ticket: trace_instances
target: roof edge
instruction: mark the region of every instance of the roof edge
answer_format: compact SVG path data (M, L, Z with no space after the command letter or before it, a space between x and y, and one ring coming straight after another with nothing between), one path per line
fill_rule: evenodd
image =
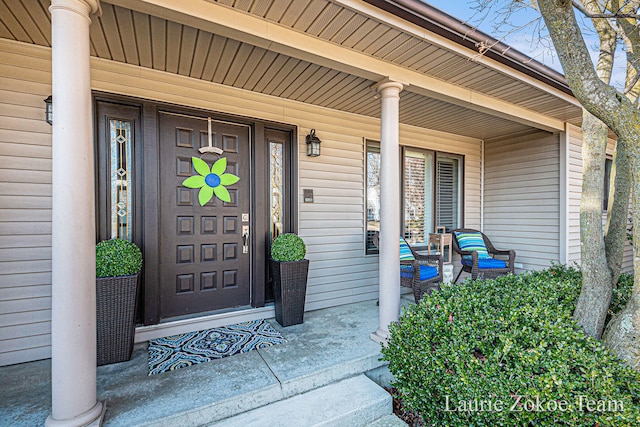
M490 47L483 55L510 67L572 96L574 96L563 74L552 69L532 58L499 41L494 38L430 5L419 0L363 0L364 2L390 13L474 51L478 52L477 45L481 43Z

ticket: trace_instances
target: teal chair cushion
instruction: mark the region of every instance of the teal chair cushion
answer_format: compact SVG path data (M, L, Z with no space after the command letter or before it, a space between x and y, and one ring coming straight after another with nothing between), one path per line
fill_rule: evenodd
M411 261L415 260L415 258L409 246L403 237L399 237L400 246L400 261Z
M478 253L478 259L485 259L490 258L483 239L481 234L478 232L455 232L456 240L457 238L458 245L462 251L474 251Z

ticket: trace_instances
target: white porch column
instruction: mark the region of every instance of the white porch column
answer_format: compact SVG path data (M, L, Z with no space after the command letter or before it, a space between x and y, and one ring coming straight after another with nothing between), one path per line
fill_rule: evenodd
M96 399L96 319L95 284L95 224L94 163L91 102L89 37L90 15L99 11L99 0L52 0L50 8L52 24L52 86L53 108L52 163L52 412L46 421L45 426L73 426L100 425L105 406Z
M402 83L386 79L376 84L375 88L381 95L380 175L381 207L379 257L379 328L370 336L374 341L385 343L389 337L389 323L398 321L400 312L400 278L399 255L400 217L401 208L400 202L399 135L399 94L403 87Z

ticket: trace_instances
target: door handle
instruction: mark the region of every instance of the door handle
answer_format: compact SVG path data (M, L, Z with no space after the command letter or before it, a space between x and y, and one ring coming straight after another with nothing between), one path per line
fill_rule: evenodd
M245 224L242 228L242 232L243 246L242 252L243 254L247 254L248 253L249 233L249 226Z

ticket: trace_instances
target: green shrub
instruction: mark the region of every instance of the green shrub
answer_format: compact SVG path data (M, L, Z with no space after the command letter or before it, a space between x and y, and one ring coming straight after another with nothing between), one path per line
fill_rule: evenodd
M618 284L613 289L611 302L608 313L608 321L610 317L616 314L624 308L630 298L634 282L634 278L632 274L623 274L619 277Z
M395 378L394 383L407 406L424 417L428 425L454 426L635 426L640 425L640 374L625 366L597 341L583 334L571 317L581 288L581 276L578 270L556 265L544 271L517 276L507 276L487 281L468 281L456 286L446 286L405 310L398 324L391 325L391 338L388 346L382 352Z
M274 240L271 249L271 258L277 261L298 261L303 260L306 254L306 248L302 239L294 233L286 233L279 236Z
M142 255L138 246L131 242L119 239L112 239L99 242L96 246L96 277L115 277L135 274L141 269L142 263Z

